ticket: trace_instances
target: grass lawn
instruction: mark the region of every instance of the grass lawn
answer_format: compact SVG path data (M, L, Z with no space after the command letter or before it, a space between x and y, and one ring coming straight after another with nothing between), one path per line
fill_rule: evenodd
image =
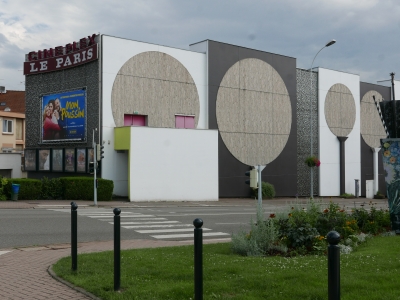
M274 257L243 257L232 254L230 250L230 244L209 244L203 246L203 287L204 299L293 299L316 300L328 298L327 285L327 256L301 256L292 258ZM62 259L53 266L55 273L62 278L104 299L193 299L194 290L193 245L167 248L126 250L121 252L121 292L113 292L113 252L78 255L78 272L71 272L71 258L67 257ZM400 299L400 236L375 237L350 254L341 255L341 299L375 299L383 300Z

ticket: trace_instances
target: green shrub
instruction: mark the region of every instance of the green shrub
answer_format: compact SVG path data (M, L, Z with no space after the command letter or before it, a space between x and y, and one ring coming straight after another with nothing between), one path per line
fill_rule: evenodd
M61 181L63 199L74 200L94 200L94 182L93 178L89 177L62 177L58 179ZM100 178L98 178L97 199L99 201L110 201L112 198L112 194L114 186L112 180L108 180Z
M385 195L378 190L376 194L375 196L374 194L374 199L384 199L387 197Z
M275 190L273 185L267 182L262 182L262 199L271 199L275 197ZM258 197L258 187L257 189L253 189L253 197Z
M18 195L18 199L21 200L35 200L40 199L41 194L42 190L42 185L41 181L37 179L21 178L13 178L8 180L8 182L5 189L6 194L8 198L11 198L12 186L12 184L19 184L20 186Z
M272 220L264 220L264 214L262 208L258 207L257 212L257 218L256 223L251 222L251 231L248 233L242 231L236 234L232 234L231 250L235 253L245 256L256 256L265 255L271 252L279 251L280 252L285 252L287 248L278 241L278 233L277 228Z
M7 197L5 193L5 188L8 182L7 178L3 177L0 176L0 201L3 200L3 201L7 199Z
M350 193L351 194L345 193L343 194L341 194L340 197L341 198L349 199L354 198L356 197L354 195Z
M59 178L48 179L47 177L43 177L41 181L42 181L42 188L41 199L46 199L44 200L51 199L62 199L63 197L62 188L62 184Z

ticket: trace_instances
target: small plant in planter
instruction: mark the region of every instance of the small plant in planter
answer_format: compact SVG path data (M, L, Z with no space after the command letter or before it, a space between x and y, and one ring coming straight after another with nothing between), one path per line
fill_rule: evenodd
M321 163L319 159L315 156L311 156L306 158L305 162L308 167L319 167Z
M374 199L385 199L385 195L383 194L378 190L376 194L375 196L374 194Z

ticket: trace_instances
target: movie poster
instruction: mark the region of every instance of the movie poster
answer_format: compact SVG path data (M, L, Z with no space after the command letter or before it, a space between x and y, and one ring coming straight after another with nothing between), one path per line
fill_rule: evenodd
M78 148L77 151L77 172L86 172L86 148Z
M50 169L50 149L40 149L39 152L39 168L37 168L41 171L49 171Z
M85 141L86 114L86 89L80 89L56 94L46 95L42 97L42 142L57 141Z
M64 153L65 155L64 166L64 170L67 172L75 172L75 149L74 149L70 148L72 149L65 149Z
M36 150L34 149L25 149L24 152L24 157L25 171L36 171Z
M52 149L52 171L61 172L63 171L63 149Z

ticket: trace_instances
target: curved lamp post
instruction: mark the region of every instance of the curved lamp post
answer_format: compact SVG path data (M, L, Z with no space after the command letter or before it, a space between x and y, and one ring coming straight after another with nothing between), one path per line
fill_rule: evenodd
M314 57L314 58L311 65L310 72L310 151L312 157L313 155L313 136L312 117L312 74L313 64L317 56L323 49L332 45L336 43L335 39L330 40L325 46L320 49ZM313 196L313 167L311 167L311 174L310 181L311 184L310 189L310 197L312 200Z

